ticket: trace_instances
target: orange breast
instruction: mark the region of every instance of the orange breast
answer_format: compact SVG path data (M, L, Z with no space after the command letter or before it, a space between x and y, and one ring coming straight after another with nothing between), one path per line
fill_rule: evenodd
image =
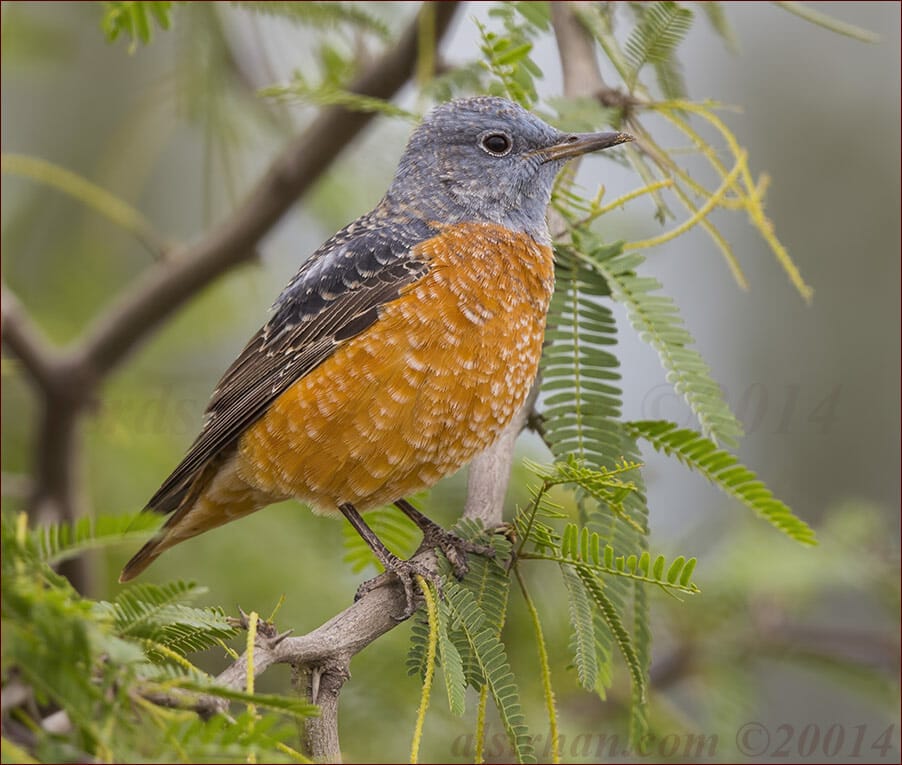
M283 393L260 420L240 438L237 469L243 481L274 496L295 496L322 511L334 510L339 503L350 502L360 510L386 504L431 485L456 470L493 442L523 403L536 373L543 339L546 313L553 286L552 250L529 237L489 224L468 223L452 226L416 247L418 256L432 263L429 272L383 309L377 323L343 345L330 358Z

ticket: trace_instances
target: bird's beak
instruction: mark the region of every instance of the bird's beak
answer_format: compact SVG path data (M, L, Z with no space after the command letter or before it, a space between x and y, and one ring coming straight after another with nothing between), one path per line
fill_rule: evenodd
M604 149L635 140L632 135L621 132L601 132L597 133L588 133L570 134L561 142L536 152L542 155L542 162L572 158L587 153Z

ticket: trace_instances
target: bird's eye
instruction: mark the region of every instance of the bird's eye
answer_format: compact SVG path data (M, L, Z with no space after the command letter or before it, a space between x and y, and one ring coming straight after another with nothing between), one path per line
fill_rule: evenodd
M495 156L504 156L510 152L512 145L510 137L503 133L497 132L491 132L482 136L480 140L480 146L487 152Z

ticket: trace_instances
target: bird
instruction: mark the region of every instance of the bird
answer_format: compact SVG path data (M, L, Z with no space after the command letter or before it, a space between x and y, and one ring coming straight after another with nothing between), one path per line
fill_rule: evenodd
M458 577L467 572L467 553L486 550L447 531L416 509L406 498L451 475L492 444L523 405L537 372L554 280L554 259L546 216L555 177L569 159L634 140L623 132L564 133L507 98L477 95L437 105L412 132L387 191L374 209L345 226L306 260L275 301L267 322L256 332L213 389L199 435L145 507L170 517L124 567L119 582L131 580L172 546L285 499L296 498L318 513L344 516L369 545L384 569L401 579L407 600L403 618L413 613L415 577L421 574L435 581L435 574L413 560L401 560L389 551L362 518L364 511L393 503L423 532L423 544L442 550Z

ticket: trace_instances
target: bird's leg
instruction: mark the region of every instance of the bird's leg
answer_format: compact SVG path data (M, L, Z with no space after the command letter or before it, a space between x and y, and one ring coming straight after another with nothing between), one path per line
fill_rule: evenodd
M402 621L410 617L417 608L417 592L414 576L419 575L432 582L440 592L441 582L438 573L417 562L409 560L402 560L388 550L372 529L368 526L354 506L349 503L339 505L340 511L363 539L369 545L387 573L391 573L398 577L404 588L406 603L404 612L397 620ZM355 602L382 583L382 575L361 583L355 595Z
M423 541L421 547L429 549L434 548L440 549L449 562L456 577L462 580L468 571L467 554L471 552L493 558L495 552L493 547L472 542L461 538L451 532L444 529L415 508L406 500L402 499L395 502L396 506L423 531Z

